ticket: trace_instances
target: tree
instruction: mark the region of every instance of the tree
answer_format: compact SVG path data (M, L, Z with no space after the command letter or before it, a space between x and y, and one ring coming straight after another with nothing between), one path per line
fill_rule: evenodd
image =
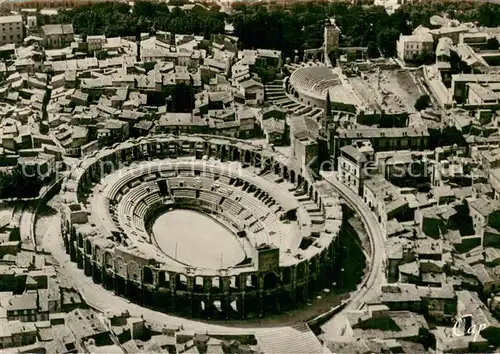
M492 37L487 40L486 45L485 44L486 49L491 50L495 50L499 49L500 45L500 44L496 37Z
M482 26L500 26L500 6L488 3L481 4L469 2L433 2L405 3L390 16L382 6L361 6L370 0L363 0L353 4L338 2L294 2L287 5L232 3L233 13L227 14L216 10L217 6L213 7L211 11L182 11L179 7L169 12L166 4L141 1L135 3L133 12L127 3L97 3L59 12L53 23L72 23L76 32L85 35L104 34L109 37L120 36L134 36L136 24L141 21L149 27L154 26L155 30L202 35L208 39L214 34L224 33L225 20L235 26L234 35L239 38L239 45L244 49L264 48L281 50L284 57L294 57L296 52L301 53L306 49L319 48L323 41L323 28L326 19L334 16L341 31L341 46L356 46L369 47L369 57L376 57L376 47L384 57L392 57L396 55L396 42L401 34L410 34L413 29L420 25L429 26L429 18L435 13L449 13L462 22L479 22ZM187 0L171 0L169 4L182 5Z
M393 28L384 28L379 31L377 35L377 45L381 52L385 57L392 57L396 56L396 42L399 37L400 33L399 31Z
M4 171L0 172L0 198L29 198L37 196L43 184L43 177L35 170L30 170L19 165L8 171Z
M421 95L416 101L414 106L416 110L420 111L425 109L429 107L431 101L429 95L425 94L423 95Z
M215 3L214 3L210 5L209 10L212 12L219 12L221 10L221 6L219 4Z
M367 54L369 58L376 58L380 57L380 55L377 45L374 41L370 41L368 44Z

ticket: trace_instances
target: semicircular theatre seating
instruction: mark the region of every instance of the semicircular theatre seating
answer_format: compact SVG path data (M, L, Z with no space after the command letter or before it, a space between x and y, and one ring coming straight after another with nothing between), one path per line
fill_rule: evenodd
M338 76L330 68L322 66L314 66L312 67L307 67L298 69L293 72L290 78L290 83L297 88L309 91L315 91L315 87L322 84L325 85L328 83L330 85L335 85L339 80Z

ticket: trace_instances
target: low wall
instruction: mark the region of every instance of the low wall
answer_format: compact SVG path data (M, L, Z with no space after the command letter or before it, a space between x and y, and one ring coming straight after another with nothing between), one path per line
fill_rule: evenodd
M338 305L332 308L328 311L307 321L307 324L315 334L319 334L321 332L320 327L326 323L330 320L341 311L345 308L348 303L348 300L342 300L341 304Z
M38 247L37 247L35 227L36 227L37 216L39 212L40 207L44 204L59 192L65 177L66 176L62 176L55 180L38 198L38 200L33 212L30 228L31 238L33 240L35 248L38 252Z
M448 101L447 96L448 94L446 86L442 82L438 80L434 80L429 77L429 69L427 66L423 66L423 72L424 80L427 86L436 100L442 108L450 108L452 105Z

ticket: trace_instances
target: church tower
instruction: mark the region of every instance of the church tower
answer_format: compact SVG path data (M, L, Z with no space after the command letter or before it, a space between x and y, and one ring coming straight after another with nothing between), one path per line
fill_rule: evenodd
M334 52L339 48L340 30L336 24L334 19L330 18L325 25L324 30L324 42L325 56L329 57Z

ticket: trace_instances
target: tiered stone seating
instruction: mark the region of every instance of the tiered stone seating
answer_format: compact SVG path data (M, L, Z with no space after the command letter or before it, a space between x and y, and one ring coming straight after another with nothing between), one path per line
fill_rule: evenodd
M230 198L233 192L234 191L226 187L219 187L218 189L217 187L217 192L223 196L227 198Z
M195 190L187 189L175 189L177 190L173 190L174 199L175 198L196 198L196 192Z
M149 174L151 175L147 175L142 178L143 183L144 182L148 182L156 180L157 177L156 174Z
M161 178L172 178L177 176L177 172L175 171L160 171L159 175L160 175Z
M212 190L213 185L213 180L212 180L208 178L203 178L201 188L205 190Z
M297 109L303 106L300 103L290 100L289 101L281 105L281 107L287 110L296 112L296 108Z
M230 183L231 178L230 177L221 175L219 178L219 180L221 183L229 185Z
M169 177L168 182L170 189L179 188L181 187L181 183L183 183L184 179L176 178L170 178Z
M331 86L336 85L340 85L341 83L339 78L331 78L333 79L326 80L321 82L314 87L314 88L316 91L321 93L321 92Z
M153 192L153 193L147 196L144 200L145 204L148 205L153 205L157 203L161 202L161 197L158 192Z
M181 177L194 177L194 173L191 171L180 171L178 175Z
M214 193L204 191L200 191L199 197L200 199L213 204L217 206L222 198L221 196Z
M232 215L229 213L223 213L223 217L240 230L244 230L245 228L245 224L236 216Z
M111 187L108 191L106 195L107 198L112 201L117 202L119 201L116 199L119 194L123 194L123 191L127 185L135 179L137 179L137 176L133 173L128 173L130 174L125 174L122 179L121 179L115 183L113 183Z
M133 180L128 184L128 187L132 189L139 186L140 184L141 186L141 182L139 178L137 178Z
M143 232L145 231L144 228L144 219L138 216L139 215L134 215L133 218L133 222L136 228Z
M134 214L140 217L140 218L144 218L145 215L149 207L149 203L147 203L145 199L147 198L147 196L144 200L139 202L134 210Z
M237 216L238 215L243 211L243 207L240 205L230 200L226 199L225 199L222 205L223 210L229 210L229 212L233 215Z
M213 173L209 172L202 172L201 175L201 177L205 178L210 179L213 181L214 177Z
M310 112L311 110L312 112L312 107L306 106L300 108L295 110L295 113L299 115L304 115Z
M235 187L236 175L233 179L230 175L219 175L215 176L199 175L190 172L177 175L166 173L159 173L164 176L171 175L166 180L173 198L187 198L201 200L211 204L214 211L219 209L220 213L218 217L224 218L232 224L236 229L250 231L249 237L256 246L265 243L280 245L283 239L282 226L279 216L283 209L273 197L267 193L249 192L250 188L247 183ZM126 233L147 242L149 237L145 231L144 220L148 208L163 201L160 193L156 175L148 175L147 178L141 177L127 178L128 184L117 194L121 195L122 200L118 207L110 210L113 215L114 224L123 226ZM295 196L296 188L281 177L272 173L267 173L264 178L274 183L279 183L285 192ZM301 204L304 209L303 213L309 221L307 226L311 225L311 215L307 213L305 205ZM261 175L250 170L251 174ZM306 225L299 220L300 226Z
M308 115L309 116L314 119L317 119L323 116L324 114L324 110L321 108L316 108L309 112Z
M254 223L250 228L250 231L254 232L252 233L257 233L265 229L263 228L262 224L258 223Z

